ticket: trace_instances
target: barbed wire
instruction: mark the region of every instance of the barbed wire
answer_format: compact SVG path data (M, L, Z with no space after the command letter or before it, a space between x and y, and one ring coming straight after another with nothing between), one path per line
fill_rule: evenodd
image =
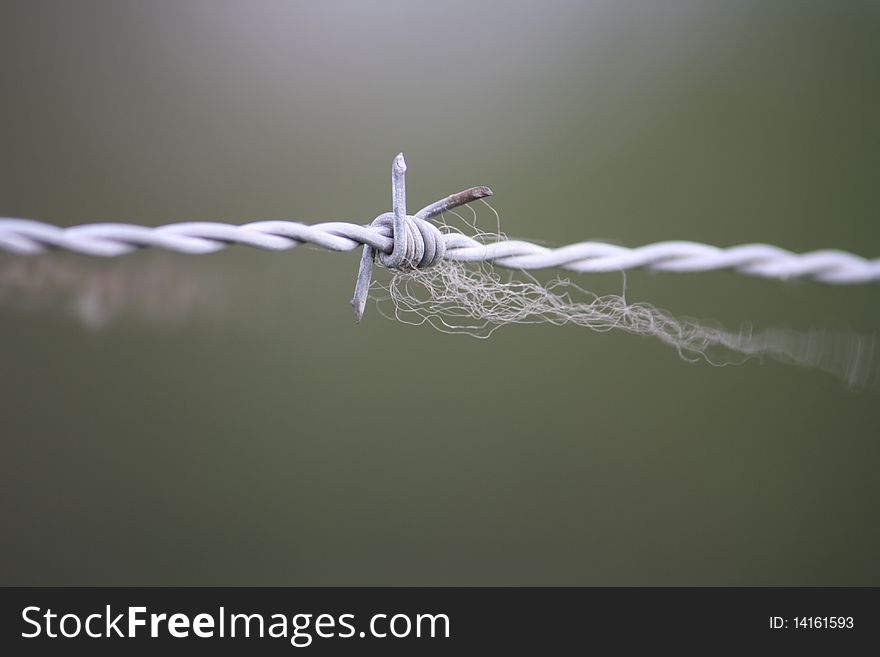
M441 233L447 259L465 262L487 261L499 266L521 269L561 268L584 273L612 272L636 268L647 268L660 271L687 272L734 269L742 273L776 279L809 278L826 283L853 284L880 281L880 259L868 259L839 250L822 250L799 254L767 244L751 244L724 248L688 241L666 241L633 248L591 241L554 248L519 240L506 240L485 244L458 232ZM264 221L238 225L215 222L187 222L154 227L112 223L97 223L64 228L31 220L0 218L0 250L27 255L41 253L52 247L94 256L119 256L143 247L155 247L186 254L207 254L235 244L270 250L285 250L306 243L333 251L350 251L366 245L386 254L391 253L394 243L391 226L373 226L344 222L329 222L310 225L291 221Z
M755 276L777 279L807 278L830 284L880 283L880 258L869 259L836 249L797 253L766 244L749 244L723 248L690 241L666 241L633 248L593 241L552 248L520 240L501 239L486 244L460 232L443 232L429 220L445 211L493 195L488 187L473 187L431 204L412 215L406 214L404 174L407 168L402 154L397 155L392 168L393 212L383 213L369 225L338 221L310 225L291 221L260 221L239 225L204 221L175 223L154 227L115 223L100 223L62 227L28 219L0 218L0 250L25 255L41 253L52 247L93 256L118 256L150 246L186 254L207 254L235 244L277 251L290 249L305 243L333 251L348 251L365 247L353 304L360 320L369 287L373 260L377 254L385 267L405 269L426 268L444 259L462 262L488 262L499 266L518 269L560 268L583 273L615 272L636 268L675 272L692 272L728 269Z

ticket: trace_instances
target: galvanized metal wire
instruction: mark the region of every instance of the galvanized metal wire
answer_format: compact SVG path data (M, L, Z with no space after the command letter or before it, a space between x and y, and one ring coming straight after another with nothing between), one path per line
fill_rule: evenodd
M428 267L445 259L462 262L488 262L499 266L525 270L560 268L583 273L622 271L635 268L677 272L692 272L728 269L754 276L777 279L805 278L832 284L880 283L880 258L869 259L836 249L797 253L766 244L749 244L723 248L690 241L667 241L631 248L602 242L588 241L555 248L520 240L499 239L489 244L462 233L438 228L429 219L453 208L493 194L488 187L474 187L431 204L412 215L407 214L404 176L407 164L400 153L392 165L392 212L383 213L368 225L339 221L311 224L288 221L261 221L238 225L208 221L173 223L155 227L116 223L93 223L66 228L28 219L0 218L0 250L28 256L57 248L92 256L112 257L150 246L187 254L207 254L235 244L276 251L291 249L305 243L333 251L348 251L365 247L353 303L360 318L375 254L386 267L411 269Z
M822 250L799 254L772 245L750 244L725 248L687 241L668 241L632 248L600 242L590 241L554 248L519 240L503 240L486 244L458 232L441 232L437 229L445 251L444 258L464 262L488 261L498 266L521 269L560 268L584 273L621 271L636 268L676 272L691 272L730 269L746 274L775 279L807 278L832 284L856 284L880 281L880 259L868 259L840 250ZM152 247L188 254L204 254L214 252L234 244L276 251L291 249L305 243L333 251L350 251L366 245L383 254L391 254L394 246L393 230L390 222L377 225L364 225L346 222L329 222L310 225L291 221L262 221L238 225L216 222L185 222L153 227L116 223L96 223L64 228L33 220L0 218L0 250L23 255L36 254L54 248L100 257L119 256L141 248ZM424 238L420 231L410 232L410 240L419 241L424 253Z

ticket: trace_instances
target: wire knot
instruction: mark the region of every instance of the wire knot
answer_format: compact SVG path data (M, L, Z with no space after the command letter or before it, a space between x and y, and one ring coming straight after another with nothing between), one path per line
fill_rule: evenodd
M394 213L389 212L381 215L372 222L372 226L390 229L393 236L393 250L389 253L380 252L377 257L386 268L393 269L410 270L427 268L437 264L444 258L446 251L446 244L442 234L436 226L426 220L408 214L398 235L394 233Z
M484 197L491 196L493 192L487 187L477 187L468 189L426 206L414 215L409 215L406 210L405 174L407 167L404 157L401 152L394 159L392 165L392 212L381 213L370 226L381 228L383 233L392 235L392 243L390 253L379 250L365 242L355 287L355 292L351 302L359 322L363 316L371 282L373 262L377 249L380 263L390 269L408 270L423 269L439 263L446 256L446 242L442 233L428 220L446 211Z

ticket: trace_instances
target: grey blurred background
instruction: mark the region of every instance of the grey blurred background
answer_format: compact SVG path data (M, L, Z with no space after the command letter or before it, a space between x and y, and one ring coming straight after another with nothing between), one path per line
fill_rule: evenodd
M3 584L343 585L879 585L878 390L852 389L823 373L768 362L721 368L689 363L655 340L572 327L509 327L482 341L388 321L370 306L363 325L355 325L349 304L358 257L306 249L271 254L242 247L199 258L145 252L106 262L56 252L33 259L0 258L7 295L0 299L0 498ZM833 247L880 256L877 210L880 197L880 5L875 2L85 2L6 1L0 11L0 214L63 224L118 220L155 225L176 220L370 220L390 205L389 166L399 149L409 157L408 196L414 208L470 185L491 184L505 233L554 245L598 237L633 246L661 239L691 239L722 245L761 241L796 250ZM729 326L828 329L875 335L880 327L877 286L841 287L759 280L724 272L682 275L635 272L628 276L628 297ZM577 283L600 292L620 292L620 275L578 276ZM104 297L82 291L100 280Z

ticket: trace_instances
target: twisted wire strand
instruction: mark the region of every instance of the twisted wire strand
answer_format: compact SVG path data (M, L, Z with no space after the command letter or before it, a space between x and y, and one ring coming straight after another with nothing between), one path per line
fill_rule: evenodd
M831 284L853 284L880 282L880 258L868 259L839 250L822 250L799 254L766 244L750 244L724 248L689 241L667 241L631 248L600 242L584 242L553 248L518 240L501 240L485 244L458 232L441 232L445 259L465 262L488 262L508 268L525 269L561 268L578 272L613 272L636 268L664 271L691 272L730 269L746 274L775 279L807 278ZM94 256L119 256L140 248L153 247L189 254L203 254L217 251L231 244L240 244L268 250L285 250L307 243L333 251L350 251L367 244L382 254L391 254L394 245L391 222L363 225L347 222L327 222L310 225L287 221L261 221L238 225L215 222L185 222L153 227L116 223L96 223L64 228L32 220L0 218L0 250L24 255L41 253L52 247ZM429 206L414 216L419 219L432 214Z

